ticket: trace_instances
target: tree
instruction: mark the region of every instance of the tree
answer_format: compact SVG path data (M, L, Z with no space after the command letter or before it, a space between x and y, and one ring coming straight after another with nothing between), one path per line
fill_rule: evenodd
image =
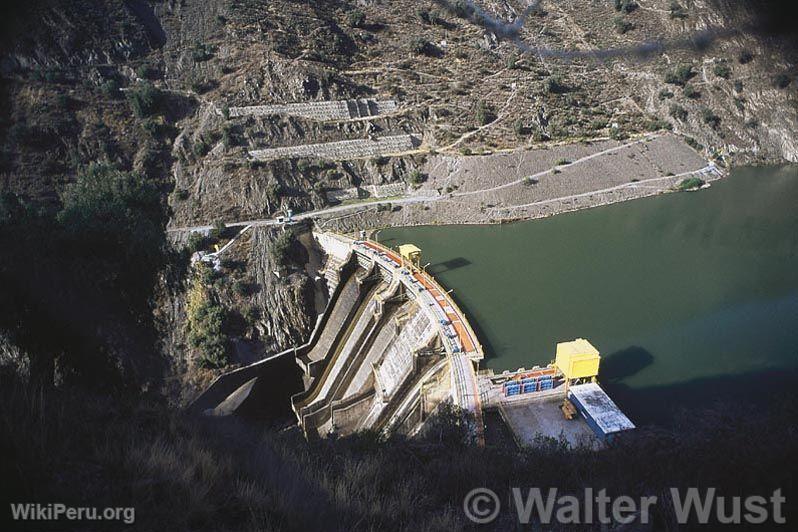
M226 318L226 311L220 304L213 299L202 282L203 271L211 269L201 261L197 266L198 270L188 294L187 299L188 339L190 345L199 351L200 355L199 363L201 367L219 368L225 366L228 361L228 348L229 340L224 331Z
M666 83L684 86L690 79L696 75L696 74L693 70L691 65L680 65L666 73L664 79Z
M120 92L119 90L120 86L117 80L112 78L103 83L100 87L101 91L106 97L115 99L119 97Z
M144 82L127 92L127 97L133 109L135 115L140 118L146 117L155 114L160 110L163 100L163 95L161 91L148 82Z
M291 260L291 251L293 246L296 241L296 238L292 230L285 228L273 242L271 250L271 259L279 266L287 266Z
M495 116L492 110L487 103L482 99L478 104L476 114L476 120L479 125L482 126L486 125L494 120Z
M109 164L91 164L86 171L78 175L76 182L66 187L62 197L63 207L57 218L69 235L86 243L91 243L131 266L147 263L149 271L161 262L159 248L164 241L163 229L164 215L158 188L135 173L121 171Z
M217 239L221 239L225 235L227 228L226 224L220 219L218 219L213 222L213 227L210 232L211 237Z

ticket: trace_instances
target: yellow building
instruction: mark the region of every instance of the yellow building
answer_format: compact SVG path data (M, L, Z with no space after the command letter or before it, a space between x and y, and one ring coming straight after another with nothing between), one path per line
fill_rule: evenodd
M580 338L573 341L557 343L555 365L567 380L589 378L593 378L598 375L600 359L600 355L597 349L588 341Z
M404 244L399 246L399 252L403 260L420 268L421 256L421 249L416 246L412 244Z

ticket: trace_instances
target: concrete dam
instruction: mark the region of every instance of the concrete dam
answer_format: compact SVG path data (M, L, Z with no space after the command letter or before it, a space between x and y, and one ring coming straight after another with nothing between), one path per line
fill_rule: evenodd
M344 435L367 429L387 433L397 432L412 436L443 402L449 401L472 414L474 435L478 442L483 438L480 401L476 373L477 366L484 353L464 315L443 288L408 257L373 242L356 240L330 233L316 233L315 237L327 256L324 271L330 296L327 310L317 326L319 331L314 340L295 358L304 373L305 391L292 397L292 406L300 426L309 439L333 434Z
M598 448L635 426L597 384L601 355L591 343L583 338L557 344L556 358L548 366L495 373L491 370L478 370L485 353L463 312L443 287L420 265L420 250L410 243L393 250L376 242L356 239L329 232L313 231L313 239L323 254L321 274L327 291L327 302L307 343L219 376L191 405L192 410L210 415L228 415L264 406L257 401L258 379L273 377L276 358L286 367L295 363L301 371L302 391L291 396L290 407L306 439L348 435L368 429L384 435L399 434L411 437L419 433L430 418L447 402L466 412L471 439L479 445L485 445L484 412L497 413L519 447L536 445L540 436Z

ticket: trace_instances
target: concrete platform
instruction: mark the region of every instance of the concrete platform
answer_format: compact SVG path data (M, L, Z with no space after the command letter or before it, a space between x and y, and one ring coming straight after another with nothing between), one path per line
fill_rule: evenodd
M562 394L541 399L521 402L502 403L499 408L503 418L513 432L515 439L519 446L534 446L537 435L559 439L563 437L571 446L585 445L597 449L603 446L602 442L596 437L583 418L579 416L572 420L565 419L560 409L563 399Z

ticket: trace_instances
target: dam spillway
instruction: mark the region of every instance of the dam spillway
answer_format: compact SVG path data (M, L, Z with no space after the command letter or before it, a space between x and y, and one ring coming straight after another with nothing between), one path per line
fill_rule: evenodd
M292 407L307 438L323 437L331 434L344 435L363 430L414 435L442 403L451 402L470 414L474 438L480 444L483 440L482 414L476 375L477 366L484 353L464 315L444 289L426 272L403 259L399 254L375 242L356 240L337 234L320 232L313 235L327 256L325 270L330 296L322 328L313 345L296 359L303 372L306 390L292 397Z
M634 426L596 383L601 355L585 338L557 344L557 358L547 366L496 374L491 370L477 371L485 353L466 317L448 293L420 264L420 250L412 244L401 245L398 253L378 243L327 232L313 232L314 240L324 255L323 268L318 272L325 277L328 299L308 342L220 376L192 403L191 409L211 415L230 415L244 407L270 362L279 359L291 360L301 369L303 390L291 396L290 406L304 435L308 439L350 435L361 431L415 436L444 405L453 405L473 443L485 445L483 412L498 413L519 447L537 445L539 437L599 448Z

